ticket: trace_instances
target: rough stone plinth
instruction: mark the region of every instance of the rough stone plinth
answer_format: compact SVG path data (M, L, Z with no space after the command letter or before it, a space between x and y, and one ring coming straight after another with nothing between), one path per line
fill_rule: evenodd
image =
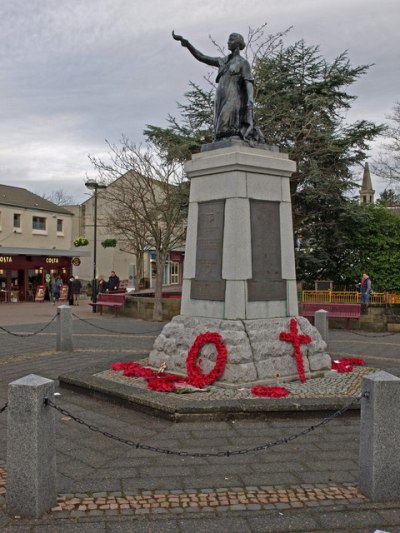
M276 383L277 372L280 380L287 381L299 379L294 354L293 345L289 342L279 340L279 332L290 330L290 317L283 318L252 320L226 320L179 316L175 317L165 326L155 342L149 357L149 364L154 367L158 367L165 362L168 371L186 374L186 362L188 351L198 335L207 331L219 333L227 348L228 358L224 374L218 383L248 385L261 381L265 383ZM320 375L331 368L331 358L326 352L326 344L322 339L316 328L312 326L308 320L302 317L297 317L299 334L309 335L313 341L309 344L301 344L301 350L303 355L306 377ZM215 363L216 351L212 343L204 346L201 352L201 369L206 373L212 369Z
M400 435L400 379L384 371L380 371L364 378L362 390L363 396L361 403L361 418L359 464L359 482L360 490L373 501L385 501L396 500L400 498L400 449L399 445Z
M7 446L7 477L6 510L8 514L38 518L56 504L56 470L55 423L54 410L44 404L44 398L53 396L55 386L54 381L35 375L31 374L9 384L8 393Z

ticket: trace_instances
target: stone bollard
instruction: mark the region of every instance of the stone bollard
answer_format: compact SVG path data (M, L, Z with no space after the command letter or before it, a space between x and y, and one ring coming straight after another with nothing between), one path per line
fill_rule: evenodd
M361 416L359 462L359 488L371 501L384 501L400 499L400 419L399 415L400 407L400 378L383 371L364 377L362 391L366 396L361 399Z
M8 384L7 452L7 475L6 512L11 515L38 518L55 505L57 500L56 483L55 413L53 408L44 405L44 397L53 397L55 386L54 381L32 374Z
M329 324L328 319L328 312L322 309L315 312L314 323L316 328L320 334L323 340L326 342L328 341Z
M62 305L57 308L57 326L56 349L58 351L73 351L72 326L72 307L66 305Z

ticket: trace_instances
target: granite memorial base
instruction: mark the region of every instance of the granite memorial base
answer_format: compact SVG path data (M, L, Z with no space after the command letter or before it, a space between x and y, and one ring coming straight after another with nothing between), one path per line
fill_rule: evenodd
M283 381L299 380L294 352L293 343L279 340L279 332L290 330L290 317L269 319L249 320L226 320L196 317L190 317L179 315L166 325L156 340L149 357L150 366L157 368L165 363L167 371L186 374L186 362L188 351L199 334L209 331L219 333L227 349L228 357L224 373L219 380L219 384L249 386L258 382L276 384L277 378ZM331 359L326 350L326 345L315 327L304 317L296 317L299 334L311 336L311 343L301 345L306 377L320 376L331 369ZM215 346L211 343L204 346L200 354L202 373L208 373L214 367L216 356Z

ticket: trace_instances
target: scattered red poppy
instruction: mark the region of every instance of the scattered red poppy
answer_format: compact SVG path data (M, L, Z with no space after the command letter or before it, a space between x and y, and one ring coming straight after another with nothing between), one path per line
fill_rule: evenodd
M274 386L270 386L270 387L262 385L254 386L251 389L252 394L256 396L262 397L275 398L279 398L287 396L290 392L288 390L282 387Z
M335 370L340 373L353 372L353 366L361 366L365 364L365 360L361 358L349 357L347 358L341 358L337 360L332 361L332 365L331 366L332 370Z

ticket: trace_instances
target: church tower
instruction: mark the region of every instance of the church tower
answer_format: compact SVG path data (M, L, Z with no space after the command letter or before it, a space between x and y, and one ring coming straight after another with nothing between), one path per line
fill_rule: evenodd
M368 163L365 163L363 176L362 185L360 191L360 203L363 205L374 204L374 195L375 191L372 188L372 183Z

